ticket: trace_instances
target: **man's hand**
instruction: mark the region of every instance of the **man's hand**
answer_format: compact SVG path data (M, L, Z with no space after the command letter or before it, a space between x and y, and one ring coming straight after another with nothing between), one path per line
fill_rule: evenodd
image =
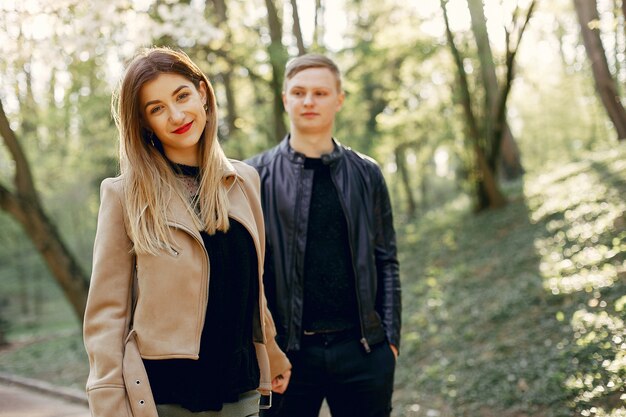
M396 360L397 360L398 354L399 354L398 350L396 346L392 344L390 344L390 347L393 353Z
M288 386L291 374L291 370L288 370L275 377L272 381L272 391L282 395L286 390Z

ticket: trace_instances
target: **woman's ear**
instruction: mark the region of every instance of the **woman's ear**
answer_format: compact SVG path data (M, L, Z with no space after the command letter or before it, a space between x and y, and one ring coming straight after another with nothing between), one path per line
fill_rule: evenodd
M204 81L200 81L198 89L198 91L201 97L202 101L202 102L206 104L207 100L207 86L205 82Z

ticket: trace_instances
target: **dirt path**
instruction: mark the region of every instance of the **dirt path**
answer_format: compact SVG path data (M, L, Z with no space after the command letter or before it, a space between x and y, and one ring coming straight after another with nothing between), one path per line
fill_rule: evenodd
M0 375L0 417L91 417L86 404L82 401L77 401L75 392L67 392L65 388L57 388L57 393L49 384L17 377L10 377L6 375ZM325 402L320 413L320 417L331 417ZM17 383L11 382L10 378L15 379ZM75 397L69 401L67 397Z
M50 394L45 394L15 385L10 385L5 382L0 382L0 417L91 417L87 406L70 402L62 397L56 397Z

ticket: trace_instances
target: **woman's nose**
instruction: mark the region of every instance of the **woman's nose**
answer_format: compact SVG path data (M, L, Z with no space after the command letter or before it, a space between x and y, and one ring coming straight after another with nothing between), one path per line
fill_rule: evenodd
M174 105L171 109L170 118L172 122L177 123L182 122L184 119L184 113L181 109Z

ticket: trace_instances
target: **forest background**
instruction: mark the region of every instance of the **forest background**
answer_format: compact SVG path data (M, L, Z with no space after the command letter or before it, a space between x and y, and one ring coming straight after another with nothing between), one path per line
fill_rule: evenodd
M111 97L127 60L142 46L165 45L184 50L203 68L216 89L220 114L219 137L228 155L241 160L278 143L288 127L280 98L284 66L289 58L307 52L325 52L342 68L347 99L336 124L336 137L343 143L376 158L385 173L393 201L402 272L404 312L403 342L398 366L394 407L395 416L626 416L626 312L626 203L626 114L622 105L626 84L625 0L333 0L91 0L2 0L0 8L0 320L0 370L83 388L87 366L79 331L89 278L101 179L118 174L117 134L110 112Z

